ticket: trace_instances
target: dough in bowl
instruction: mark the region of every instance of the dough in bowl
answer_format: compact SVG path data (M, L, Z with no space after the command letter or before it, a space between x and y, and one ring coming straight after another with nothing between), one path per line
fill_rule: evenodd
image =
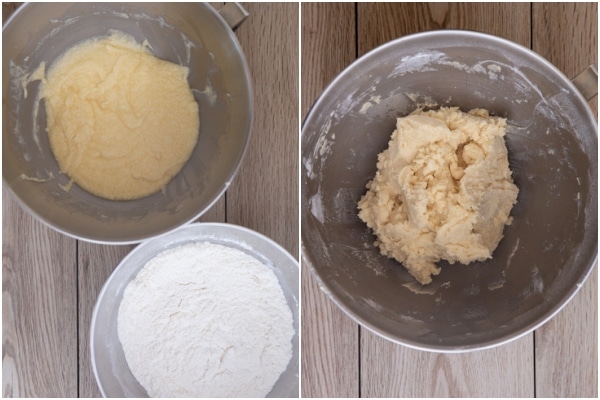
M138 44L134 38L118 31L106 37L88 40L74 46L52 64L43 83L41 95L45 102L49 143L61 171L88 192L110 200L130 200L145 197L165 188L169 181L179 172L190 157L197 142L199 131L199 118L198 107L187 80L188 68L154 57L147 48L147 43Z
M502 237L504 226L511 223L510 212L517 199L518 189L512 181L504 139L506 122L503 118L490 116L486 110L475 109L465 113L456 108L442 108L436 111L417 110L408 116L397 120L397 127L386 150L379 154L376 175L367 185L367 192L358 203L360 217L377 236L376 244L383 255L393 258L402 263L416 280L424 285L430 283L433 275L439 274L440 269L435 263L441 260L465 264L490 258Z

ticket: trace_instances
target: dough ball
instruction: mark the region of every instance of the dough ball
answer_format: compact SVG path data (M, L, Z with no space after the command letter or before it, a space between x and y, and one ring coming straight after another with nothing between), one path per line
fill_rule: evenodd
M386 150L379 154L376 175L367 185L367 192L358 203L360 217L377 236L376 244L383 255L396 259L423 285L431 283L431 276L439 274L440 270L435 263L441 260L465 264L490 258L502 237L504 226L511 222L509 214L517 199L518 189L512 181L504 139L506 122L503 118L489 116L487 110L477 109L465 113L456 108L442 108L436 111L417 111L406 117L397 119L397 126Z

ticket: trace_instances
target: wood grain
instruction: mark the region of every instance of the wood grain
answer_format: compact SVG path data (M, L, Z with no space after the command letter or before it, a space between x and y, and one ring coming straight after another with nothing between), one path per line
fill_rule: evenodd
M598 325L597 306L598 302L597 289L597 266L582 288L563 310L542 327L535 331L536 385L536 396L541 397L557 397L561 398L574 397L586 397L598 398Z
M304 118L307 114L309 109L326 86L356 57L355 40L356 35L354 22L356 17L354 4L348 3L302 3L302 43L301 64L302 68L301 113Z
M301 353L302 357L301 386L302 397L359 397L359 373L358 326L332 303L319 289L313 278L303 266L302 275L302 334ZM304 117L317 97L329 82L351 62L355 59L355 4L328 3L330 4L306 3L302 5L302 105L301 109Z
M3 264L3 306L2 321L3 343L3 397L76 397L78 393L77 380L78 353L77 298L76 240L53 231L22 210L8 192L3 188L2 200ZM2 18L3 24L22 3L2 3Z
M530 43L530 5L526 3L370 3L359 3L358 8L358 25L359 29L358 54L361 55L386 42L404 35L424 31L440 29L464 29L494 34L516 42L528 47Z
M358 343L359 339L359 326L347 316L320 290L313 277L303 268L302 273L302 294L301 367L301 397L357 398L360 394L359 351Z
M249 227L275 240L298 259L299 247L298 232L299 228L298 213L298 65L299 50L298 29L298 3L250 3L245 5L250 15L236 33L246 56L253 80L254 90L254 119L249 146L238 174L227 193L227 222Z
M598 64L598 2L588 3L533 3L533 26L532 49L552 63L568 77L573 78L591 64ZM597 96L589 103L597 118L598 106Z
M78 241L78 304L79 316L78 320L79 326L79 397L101 397L91 366L90 351L90 327L93 310L98 295L104 283L123 258L135 247L134 245L120 246L102 245Z
M382 340L374 334L361 329L361 397L491 397L495 398L516 397L532 397L534 393L533 350L531 338L527 337L497 348L463 354L441 354L425 352L411 349ZM515 357L518 353L523 356Z
M2 275L3 283L2 330L3 338L3 359L2 372L4 397L77 397L77 325L76 290L77 280L75 255L76 241L51 230L23 211L9 194L3 189L2 203L3 267Z

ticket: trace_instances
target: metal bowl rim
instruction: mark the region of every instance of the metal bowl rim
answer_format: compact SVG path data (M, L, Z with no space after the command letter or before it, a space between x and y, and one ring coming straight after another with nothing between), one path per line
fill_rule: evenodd
M94 376L99 389L103 397L107 397L106 393L101 381L97 367L94 346L96 321L102 299L103 299L108 288L114 279L117 271L123 267L129 259L142 250L153 245L154 241L164 236L171 235L188 230L194 230L200 227L205 228L217 227L228 229L232 231L244 232L256 237L263 241L274 248L292 262L299 272L299 262L285 249L279 244L270 238L258 232L243 226L229 223L211 222L199 222L181 226L169 232L154 237L141 243L129 252L119 263L114 269L104 283L98 294L93 310L90 325L90 339L89 339L91 363ZM300 310L298 310L299 326L301 321ZM300 337L300 332L295 332L296 336ZM142 264L139 269L143 268Z
M196 3L201 6L216 18L228 34L229 38L232 42L239 55L243 70L248 96L248 111L249 117L247 122L245 138L241 153L233 167L231 175L223 185L221 189L215 193L214 197L204 208L200 210L194 215L183 222L164 228L160 231L127 239L117 240L105 240L99 239L89 236L84 236L71 231L57 227L37 212L30 208L26 201L17 195L10 186L3 175L2 179L3 183L3 188L7 189L22 209L39 221L51 229L62 234L78 240L82 240L90 243L112 245L121 245L136 244L152 238L172 231L182 226L189 224L201 216L212 207L220 199L231 184L238 172L247 151L250 138L252 134L252 127L254 119L254 93L251 76L247 60L239 42L233 31L218 12L206 3ZM24 3L16 9L2 26L2 32L26 7L31 5L35 6L35 3Z
M568 304L583 285L597 263L598 255L598 244L596 243L592 258L579 281L550 311L513 333L500 338L464 346L428 345L400 337L384 329L379 328L352 312L350 308L339 298L335 295L331 286L327 284L312 260L310 253L305 247L303 238L309 233L301 229L301 253L302 265L306 265L312 275L316 280L319 288L324 293L348 316L354 321L380 337L413 349L441 353L463 353L493 348L516 340L532 332L542 326L557 314ZM301 140L305 137L304 133L321 104L335 88L340 81L347 78L358 65L374 57L390 48L405 42L426 37L437 38L442 37L447 41L455 38L459 39L476 37L510 47L533 58L552 70L561 80L569 86L580 102L586 105L585 109L589 120L592 124L597 136L597 122L593 116L588 102L572 82L555 66L536 52L512 41L494 35L468 30L434 30L407 35L387 42L371 50L355 60L343 70L329 83L310 108L302 125L302 136ZM305 209L305 199L301 192L301 209ZM303 174L301 170L301 180Z

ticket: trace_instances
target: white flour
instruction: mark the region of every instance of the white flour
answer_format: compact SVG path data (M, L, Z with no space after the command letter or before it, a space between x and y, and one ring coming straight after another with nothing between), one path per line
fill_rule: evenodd
M294 332L292 315L276 276L269 268L253 257L237 249L210 243L194 243L167 250L149 261L125 290L118 317L118 333L130 369L151 397L264 397L269 393L281 374L286 368L292 355L292 339Z

